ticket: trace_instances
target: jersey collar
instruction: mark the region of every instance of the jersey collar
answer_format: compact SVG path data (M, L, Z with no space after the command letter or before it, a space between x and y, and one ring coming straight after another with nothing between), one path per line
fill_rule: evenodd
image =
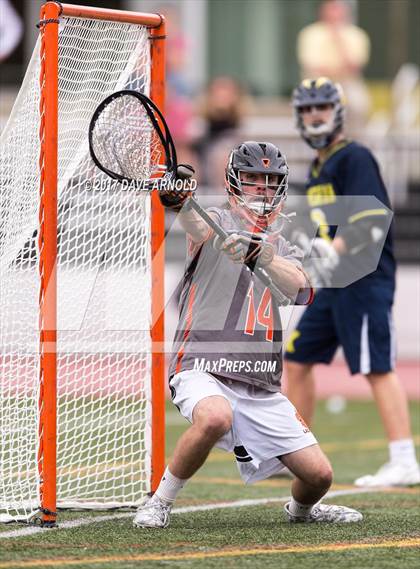
M314 178L318 178L323 167L330 158L340 150L348 145L353 141L347 139L339 141L331 146L322 163L320 163L317 157L313 162L311 168L311 176Z

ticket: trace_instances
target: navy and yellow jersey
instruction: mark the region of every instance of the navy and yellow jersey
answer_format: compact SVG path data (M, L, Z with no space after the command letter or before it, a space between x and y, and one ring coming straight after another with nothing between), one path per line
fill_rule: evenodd
M213 375L255 385L273 392L279 391L282 371L282 328L278 308L268 288L242 264L233 263L226 254L214 248L211 238L200 245L189 244L186 269L183 281L179 304L179 320L174 340L173 354L169 369L169 378L182 371L193 370L208 372ZM277 254L301 267L303 254L297 247L293 247L277 231L272 231L273 243ZM240 223L231 209L209 208L209 212L215 213L218 224L226 231L238 229ZM302 301L306 302L307 293Z
M345 228L357 228L359 223L369 223L385 229L380 243L368 242L362 254L342 255L336 272L335 287L346 286L346 281L353 282L360 279L360 275L366 275L362 279L381 279L386 284L393 287L395 280L395 260L393 254L392 232L390 228L392 216L388 195L376 161L371 152L365 147L355 142L341 141L333 147L329 156L320 167L317 160L312 163L306 188L306 196L312 222L318 227L317 236L330 241Z

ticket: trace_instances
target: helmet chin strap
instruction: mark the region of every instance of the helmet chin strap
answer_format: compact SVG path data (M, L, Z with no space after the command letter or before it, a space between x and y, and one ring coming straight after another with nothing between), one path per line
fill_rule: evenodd
M304 132L305 138L312 147L316 149L320 149L324 148L329 145L334 128L334 116L332 116L328 122L317 125L306 125L304 128Z
M334 128L334 122L335 121L331 120L327 122L329 123L325 123L318 125L307 125L305 128L306 133L310 136L318 136L327 135L331 133Z
M273 204L269 204L265 201L257 200L255 201L247 202L246 206L254 213L261 216L265 215L269 215L273 210L274 209L272 205Z
M327 134L328 135L324 135L312 136L304 135L304 138L311 147L315 149L322 149L328 147L331 142L333 138L333 135Z
M269 216L267 215L261 215L252 210L249 206L245 205L245 200L239 196L231 194L229 198L229 202L232 208L236 211L239 216L244 222L250 231L255 231L256 229L265 231L269 224L268 220Z
M244 207L244 200L235 194L235 196L231 194L229 201L232 207L236 210L238 214L246 223L250 231L260 230L264 232L267 228L274 220L272 216L279 217L285 221L291 223L291 218L297 215L295 211L288 214L285 214L279 211L280 207L274 208L269 212L264 215L254 211L248 205Z
M302 131L303 137L310 146L315 149L322 149L328 147L334 138L337 131L336 123L337 111L335 107L334 112L328 122L318 125L308 125L303 127Z

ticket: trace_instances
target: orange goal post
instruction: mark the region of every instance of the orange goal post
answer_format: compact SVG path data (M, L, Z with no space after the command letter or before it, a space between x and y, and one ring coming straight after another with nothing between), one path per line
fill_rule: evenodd
M0 254L0 522L40 520L43 525L54 525L58 508L106 508L133 507L157 487L164 468L164 213L155 193L133 193L109 180L90 160L88 145L88 126L94 110L107 95L122 89L134 89L146 94L164 111L165 22L162 16L48 2L41 7L39 27L40 35L14 106L1 137ZM151 150L145 142L145 156Z

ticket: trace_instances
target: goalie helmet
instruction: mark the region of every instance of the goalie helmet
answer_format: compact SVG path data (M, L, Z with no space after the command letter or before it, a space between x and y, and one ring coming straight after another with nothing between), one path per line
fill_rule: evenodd
M325 77L321 77L313 80L309 79L303 80L293 93L292 103L294 108L295 113L296 125L302 137L312 148L319 149L328 147L343 127L345 107L343 91L340 85ZM303 107L310 107L315 105L331 105L333 109L332 117L328 122L317 125L304 125L302 114Z
M287 196L288 180L288 168L286 160L279 149L273 143L246 141L233 149L229 156L226 171L226 190L229 196L229 203L233 207L254 226L265 228L271 223L280 212L281 207ZM263 195L251 192L252 186L261 185L251 182L244 182L241 178L241 172L265 175L265 191Z

